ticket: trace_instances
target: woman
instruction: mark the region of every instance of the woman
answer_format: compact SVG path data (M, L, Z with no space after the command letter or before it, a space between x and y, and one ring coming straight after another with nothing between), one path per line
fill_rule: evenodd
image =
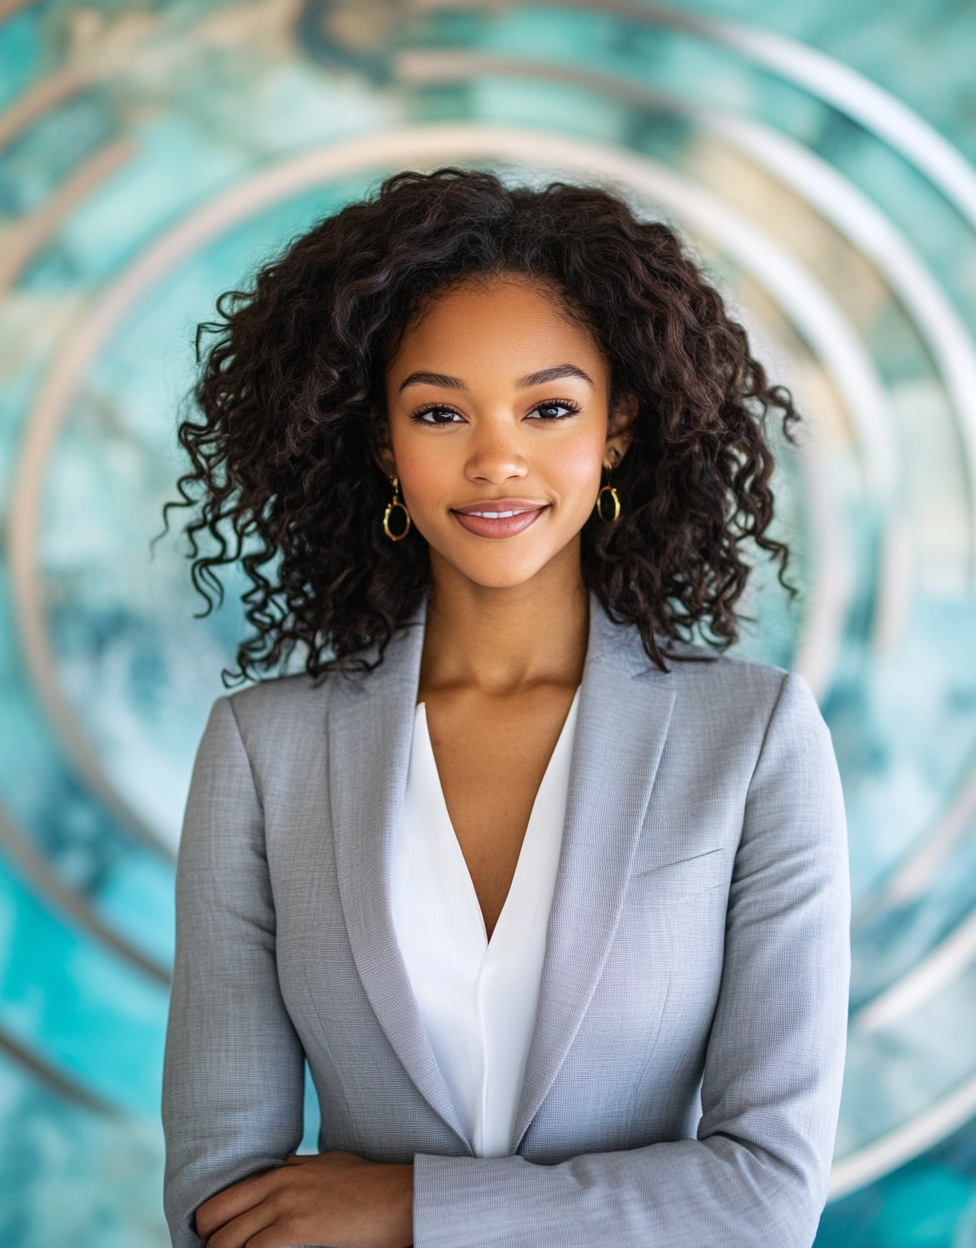
M177 1248L398 1247L810 1245L823 1205L840 1089L846 1016L848 895L842 799L828 732L803 681L778 669L722 658L748 572L741 546L750 541L784 563L786 549L769 537L772 459L762 431L767 409L794 419L788 394L770 386L737 326L667 226L638 222L620 200L594 189L509 190L487 173L444 172L393 177L375 198L326 219L259 275L253 293L230 295L196 395L204 418L180 430L193 464L181 492L202 508L188 528L226 543L194 564L200 586L238 559L252 581L240 670L253 676L298 653L307 670L217 701L197 759L179 861L177 957L165 1076L168 1217ZM322 1106L321 1154L298 1157L306 1059Z

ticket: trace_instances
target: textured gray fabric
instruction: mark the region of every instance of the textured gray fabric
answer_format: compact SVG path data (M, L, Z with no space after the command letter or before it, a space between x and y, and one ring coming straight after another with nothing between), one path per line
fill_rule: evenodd
M840 1091L846 1021L849 901L843 801L828 732L802 679L773 668L726 659L674 663L667 674L650 664L633 629L616 626L593 604L562 853L550 922L539 1012L516 1123L516 1157L474 1159L426 1038L394 935L389 902L389 858L405 784L422 640L420 625L401 635L376 673L329 679L317 689L303 676L269 682L217 702L198 753L179 856L177 957L166 1057L163 1112L167 1139L166 1206L175 1248L197 1248L193 1212L210 1194L294 1151L302 1132L302 1061L307 1056L322 1106L321 1149L345 1149L375 1160L415 1162L415 1244L422 1248L809 1248L824 1200Z

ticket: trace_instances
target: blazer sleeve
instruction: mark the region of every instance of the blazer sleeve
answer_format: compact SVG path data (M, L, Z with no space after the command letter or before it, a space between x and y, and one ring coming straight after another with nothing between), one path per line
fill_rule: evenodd
M779 1248L810 1248L825 1200L839 1103L845 1047L849 966L849 882L842 792L829 734L805 682L793 675L785 677L749 788L730 891L722 982L706 1055L697 1138L650 1145L635 1150L581 1155L554 1166L535 1165L520 1157L488 1159L417 1156L415 1160L415 1248L533 1248L553 1244L565 1248L747 1248L773 1243Z
M177 869L177 943L163 1082L163 1121L166 1140L165 1206L174 1248L199 1248L194 1219L197 1206L218 1191L252 1173L280 1164L300 1143L303 1127L304 1052L283 1004L277 977L275 912L265 851L263 810L230 700L223 698L215 703L197 755L187 806Z

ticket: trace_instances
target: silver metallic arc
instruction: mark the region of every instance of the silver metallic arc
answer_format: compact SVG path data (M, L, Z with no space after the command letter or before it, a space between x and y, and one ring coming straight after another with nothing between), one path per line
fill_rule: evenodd
M869 1145L834 1162L831 1175L828 1200L835 1200L859 1189L920 1155L969 1121L976 1113L976 1075L960 1083L955 1089L909 1121Z
M970 513L970 546L976 552L976 348L968 328L931 273L902 234L876 205L826 162L776 131L742 118L704 114L708 127L764 164L782 182L796 191L873 263L916 326L932 358L956 416L958 435L966 468Z
M976 959L976 909L908 972L851 1016L851 1031L859 1036L866 1036L893 1024L910 1014L962 975Z
M55 1066L4 1028L0 1027L0 1052L22 1069L54 1095L95 1113L115 1118L119 1112L105 1100L85 1087L75 1079Z
M889 905L903 903L921 896L934 874L966 832L976 813L976 760L970 764L967 774L948 807L929 832L904 860L889 881L880 895L879 900Z
M976 230L976 171L953 145L909 107L861 73L819 51L779 33L631 0L532 0L538 7L573 8L617 16L636 23L680 30L730 48L846 114L907 159L932 182L970 225ZM459 8L501 10L515 7L515 0L411 0L410 8L417 13Z
M30 884L36 894L49 900L58 914L164 988L169 985L171 977L168 969L137 948L101 919L81 893L63 884L40 853L36 851L27 837L4 811L0 809L0 846L12 864Z

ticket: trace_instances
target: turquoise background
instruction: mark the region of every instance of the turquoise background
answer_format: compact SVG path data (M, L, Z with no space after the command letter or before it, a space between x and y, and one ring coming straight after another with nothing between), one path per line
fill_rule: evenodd
M965 4L790 1L773 9L754 0L660 8L634 3L444 4L429 0L94 3L0 0L0 742L0 1244L7 1248L147 1248L168 1243L161 1211L160 1069L172 946L173 861L193 751L242 627L233 580L223 609L200 620L177 533L149 547L182 464L173 436L192 376L192 334L220 291L237 285L296 234L405 164L418 134L439 135L425 163L496 164L508 178L609 177L645 212L675 221L743 319L775 375L791 384L807 419L800 452L780 448L778 528L793 543L800 598L789 604L759 558L740 652L802 670L814 687L834 736L848 803L854 900L851 1034L832 1197L816 1240L819 1246L976 1248L976 381L976 173L976 8ZM494 127L494 155L463 153ZM303 158L321 170L288 181ZM461 140L436 127L465 126Z

